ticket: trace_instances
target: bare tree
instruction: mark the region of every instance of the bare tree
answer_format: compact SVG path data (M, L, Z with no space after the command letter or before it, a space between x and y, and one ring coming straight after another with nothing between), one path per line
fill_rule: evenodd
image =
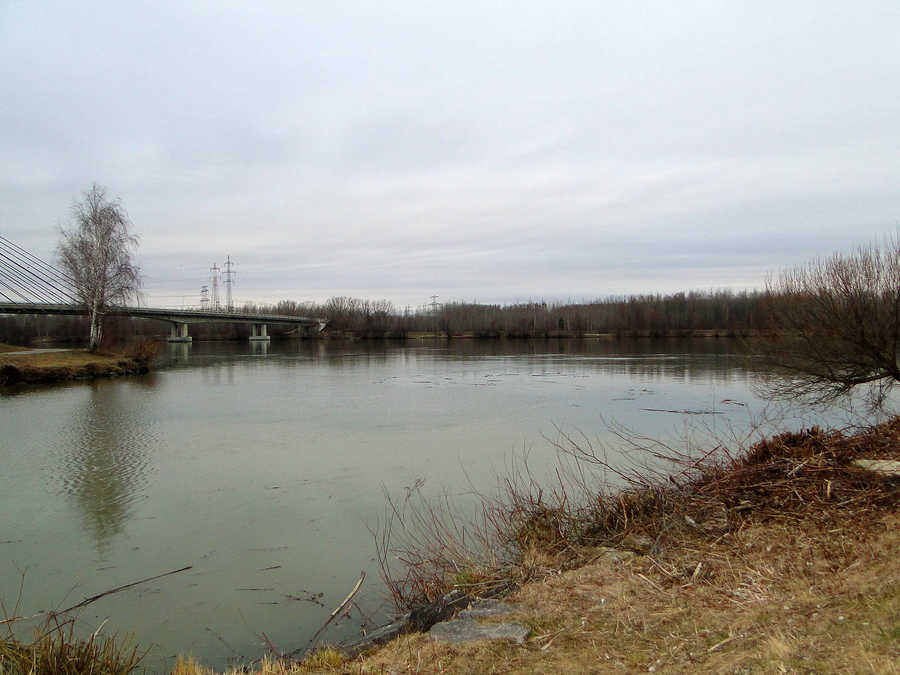
M765 386L771 395L781 398L803 397L818 403L826 403L848 393L860 385L867 385L870 405L880 407L892 387L900 380L897 353L900 336L900 238L896 235L886 239L883 245L864 246L849 254L838 253L783 272L767 284L771 324L769 331L758 343L759 350L783 377L770 379Z
M74 223L70 229L60 229L61 239L57 251L62 268L73 278L79 299L86 306L90 319L90 350L95 351L100 345L104 312L111 306L123 304L137 295L140 287L140 271L132 259L132 250L139 239L130 232L131 224L123 207L118 200L109 200L103 187L94 184L72 208Z

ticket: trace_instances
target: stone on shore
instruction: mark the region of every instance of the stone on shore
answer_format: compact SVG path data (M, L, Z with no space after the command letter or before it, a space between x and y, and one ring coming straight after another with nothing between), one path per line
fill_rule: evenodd
M442 622L434 625L428 632L432 639L456 644L482 640L508 640L523 645L530 629L519 623L486 624L480 623L470 618Z
M855 466L880 474L890 476L900 477L900 461L893 460L865 459L860 459L853 462Z

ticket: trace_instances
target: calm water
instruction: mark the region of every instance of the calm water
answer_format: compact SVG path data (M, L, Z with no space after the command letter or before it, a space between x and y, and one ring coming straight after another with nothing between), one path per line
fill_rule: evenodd
M536 475L549 474L556 460L551 442L557 427L595 439L609 438L603 418L651 435L678 434L689 419L720 428L743 423L762 405L751 390L754 375L729 341L539 342L485 342L441 344L335 346L311 343L169 345L162 367L149 376L0 393L0 595L10 611L24 573L23 614L74 605L83 598L152 575L193 564L193 569L98 600L81 612L80 630L92 631L106 619L105 632L133 633L141 644L157 644L145 665L160 671L175 653L191 653L214 666L261 655L264 631L279 649L302 648L365 569L368 575L358 612L325 635L333 641L358 634L361 622L374 623L391 613L379 580L371 532L384 508L384 489L397 495L423 478L426 492L467 493L473 485L488 492L513 457L527 450ZM715 411L718 415L691 416L645 409Z

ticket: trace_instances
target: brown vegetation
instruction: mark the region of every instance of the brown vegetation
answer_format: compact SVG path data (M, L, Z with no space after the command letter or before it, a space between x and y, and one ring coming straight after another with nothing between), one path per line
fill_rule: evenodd
M496 582L503 577L518 588L507 597L519 608L509 617L532 627L531 637L524 648L505 644L437 645L424 635L404 635L383 649L333 672L425 671L530 672L594 672L598 670L705 672L737 671L808 672L859 671L893 673L900 654L900 576L895 562L900 550L899 480L856 467L853 460L872 457L900 459L900 418L852 436L815 429L777 436L754 445L744 454L711 454L694 461L656 443L650 449L682 467L666 480L629 473L626 488L577 505L562 487L553 496L511 487L505 500L485 507L492 514L475 529L484 532L485 523L495 527L495 567L483 568L490 558L483 553L469 563L467 580L445 575L462 561L454 547L442 565L413 567L414 582L404 578L404 589L429 588L442 579L444 591L454 585L477 593L478 577ZM564 438L562 449L590 464L606 465L600 454ZM437 558L407 549L397 553L420 564ZM501 553L514 541L517 557ZM431 527L425 517L415 527Z
M575 459L575 471L548 493L523 473L506 479L502 497L483 501L480 518L462 524L447 505L421 501L392 506L378 546L387 582L400 608L433 601L454 587L488 588L525 582L541 572L526 564L532 552L567 558L567 565L578 565L581 560L568 554L582 546L606 546L637 549L646 554L664 550L687 533L725 533L741 528L748 519L793 521L836 517L859 516L896 506L898 491L895 479L880 478L850 464L853 460L868 457L900 459L900 417L855 436L813 429L797 433L785 433L760 442L746 450L730 452L720 445L698 458L656 441L631 440L645 457L653 457L669 468L663 473L646 470L622 473L588 444L563 435L558 445L564 456ZM585 467L599 468L617 475L620 487L598 491L591 483ZM399 576L388 563L393 554L402 563Z
M92 353L81 350L58 350L20 353L16 351L0 352L0 386L19 384L52 383L75 379L84 379L100 377L114 377L129 374L140 374L148 372L150 363L159 346L151 341L142 340L129 345L123 352L115 353L98 352Z
M769 381L768 392L772 395L788 399L803 396L816 402L828 402L847 393L858 385L866 386L873 407L878 407L894 385L900 381L898 350L900 346L900 236L893 236L882 246L873 245L862 247L848 254L838 253L783 272L769 284L767 302L770 327L754 345L778 374Z
M130 644L128 640L117 642L117 636L99 636L99 629L84 639L75 638L74 623L71 619L64 620L59 615L51 615L44 624L35 630L33 641L24 642L14 638L11 625L15 620L7 618L0 622L8 628L7 636L0 639L0 673L14 675L82 675L89 672L98 675L125 675L134 671L147 653Z

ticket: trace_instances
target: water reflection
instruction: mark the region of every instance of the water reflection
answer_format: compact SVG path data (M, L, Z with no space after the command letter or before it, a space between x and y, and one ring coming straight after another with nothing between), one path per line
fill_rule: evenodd
M250 343L252 355L260 355L264 356L268 354L270 342L266 341L251 341Z
M322 340L293 340L272 342L232 343L169 344L157 363L162 368L230 363L235 356L246 355L278 356L279 366L292 365L299 359L342 369L368 364L379 365L390 363L406 364L437 359L466 363L475 360L510 357L549 370L564 361L566 370L571 370L576 361L584 371L652 377L710 378L730 382L743 377L752 371L734 340L674 339L631 339L575 340L571 339L517 340L496 339L486 340L457 339L449 341L415 340L400 342L382 341L351 343Z
M101 557L106 557L112 538L122 533L136 502L141 500L151 466L150 453L157 441L154 422L144 413L146 409L135 401L135 394L140 395L142 389L152 389L152 385L136 380L130 383L98 381L91 383L81 404L73 408L71 420L61 439L59 472L62 490L73 499Z
M181 364L189 364L191 353L191 343L167 343L165 352L168 362L174 365Z

